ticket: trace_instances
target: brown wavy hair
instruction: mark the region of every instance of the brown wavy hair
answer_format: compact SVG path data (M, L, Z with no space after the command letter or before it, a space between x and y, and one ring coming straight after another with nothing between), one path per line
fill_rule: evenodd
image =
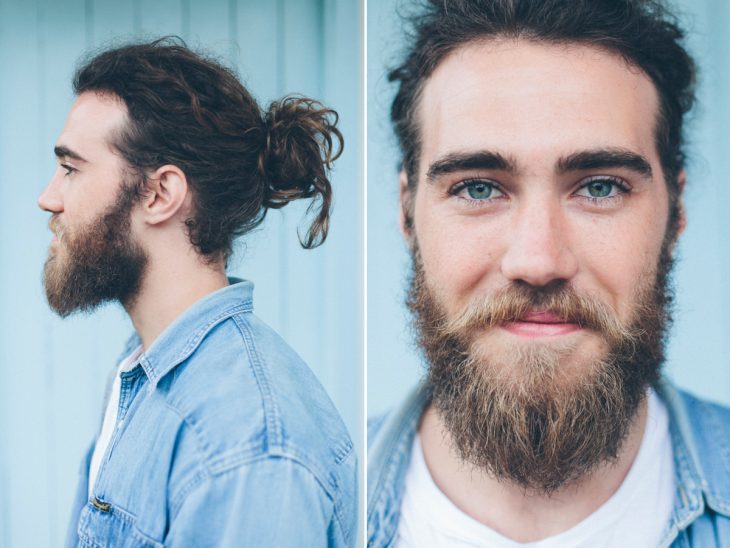
M128 111L128 123L112 142L138 177L137 195L143 195L146 175L165 164L176 165L184 172L193 194L193 213L185 222L191 242L200 253L211 261L230 258L234 239L259 225L270 208L278 209L297 199L312 199L308 212L314 216L306 235L300 242L305 249L319 246L327 236L332 202L332 191L327 171L342 152L343 138L336 126L339 117L336 112L309 98L290 96L274 102L264 112L232 71L216 60L191 50L178 37L165 37L151 42L127 44L96 54L76 71L73 83L74 93L92 92L115 95L124 102Z

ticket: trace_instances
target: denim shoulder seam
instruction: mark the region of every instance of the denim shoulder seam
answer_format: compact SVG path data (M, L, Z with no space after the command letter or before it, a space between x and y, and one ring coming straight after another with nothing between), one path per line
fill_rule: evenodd
M264 423L266 431L264 439L267 447L272 444L278 446L283 445L283 433L280 423L278 407L272 390L266 365L262 356L256 346L255 339L248 321L239 314L232 317L241 334L251 367L262 398L264 417Z
M247 313L252 311L252 302L249 300L227 308L221 311L202 325L198 327L195 331L188 339L186 343L169 363L160 368L159 373L151 364L149 356L143 355L141 361L146 374L149 377L152 388L156 387L157 383L163 378L172 370L176 369L178 365L187 359L197 348L213 328L229 318L241 314Z

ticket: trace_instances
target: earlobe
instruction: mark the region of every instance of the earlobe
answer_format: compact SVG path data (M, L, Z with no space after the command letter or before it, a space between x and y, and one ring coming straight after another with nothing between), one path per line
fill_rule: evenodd
M188 197L189 193L186 175L175 165L166 165L159 168L148 177L143 202L143 206L145 222L155 225L166 221L185 208L189 201Z
M399 176L399 223L402 235L410 247L412 238L413 226L412 210L413 206L412 199L413 199L412 192L408 185L408 178L405 170L401 170Z

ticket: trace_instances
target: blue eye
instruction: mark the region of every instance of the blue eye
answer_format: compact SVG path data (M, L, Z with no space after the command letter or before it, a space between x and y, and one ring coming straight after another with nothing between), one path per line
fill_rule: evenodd
M621 180L609 177L594 177L589 180L575 192L577 195L594 200L608 199L615 198L630 191Z
M467 186L467 192L470 197L477 200L487 199L491 197L493 191L493 187L486 183L480 182L476 182Z
M503 196L502 191L494 184L485 180L468 180L460 183L453 188L452 193L465 199L472 201L488 201Z

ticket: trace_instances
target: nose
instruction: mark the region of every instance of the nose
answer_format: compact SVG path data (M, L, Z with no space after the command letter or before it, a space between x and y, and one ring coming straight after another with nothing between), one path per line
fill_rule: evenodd
M559 203L546 197L529 203L522 204L517 211L508 240L508 247L502 258L501 267L502 274L511 281L521 281L540 288L558 280L567 281L574 277L578 269L578 262L570 247L568 228Z
M43 210L54 213L59 213L63 211L63 202L59 186L58 173L56 173L38 198L38 206Z

